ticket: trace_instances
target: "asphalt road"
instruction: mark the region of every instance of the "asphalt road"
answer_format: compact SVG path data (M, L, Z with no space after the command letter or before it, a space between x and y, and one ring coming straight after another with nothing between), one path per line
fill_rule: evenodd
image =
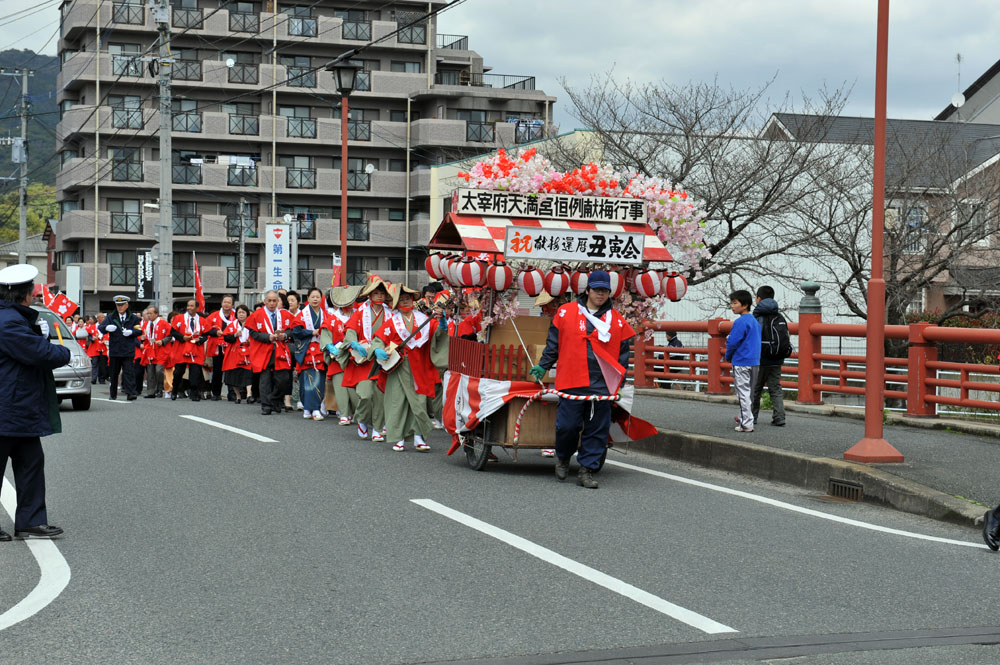
M613 453L597 492L554 481L549 461L532 452L473 473L462 456L445 457L446 439L435 432L432 453L393 453L388 445L357 440L354 428L302 420L300 414L261 416L253 405L140 399L135 403L96 401L89 412L63 411L64 433L46 440L49 519L67 530L57 545L73 576L59 596L28 619L0 631L0 664L318 663L384 664L505 659L520 663L637 662L759 662L762 658L801 657L795 663L1000 663L1000 637L1000 627L981 631L932 631L1000 626L993 593L984 593L1000 561L984 548L917 539L823 518L827 515L913 533L977 544L976 532L865 504L828 503L801 490L651 458ZM24 542L0 544L0 619L41 580L39 566ZM677 607L739 632L710 633L676 618ZM182 417L191 414L275 439L265 443ZM604 587L592 581L594 570L612 578ZM463 523L441 513L456 510Z

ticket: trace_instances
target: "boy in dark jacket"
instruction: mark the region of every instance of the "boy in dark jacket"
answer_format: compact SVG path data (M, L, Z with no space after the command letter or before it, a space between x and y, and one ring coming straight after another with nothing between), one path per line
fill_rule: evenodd
M778 305L774 298L774 289L769 286L762 286L756 292L756 306L753 311L753 315L761 326L762 332L762 342L760 364L753 390L752 410L754 423L757 422L763 389L766 384L772 405L772 424L776 426L785 426L785 416L782 389L780 383L783 362L790 352L791 345L786 320L780 312Z
M738 432L753 432L753 417L751 408L752 388L755 382L754 376L760 361L761 337L761 329L755 318L750 314L751 300L750 291L738 290L729 295L731 311L737 315L727 340L725 358L727 362L731 362L735 388L739 400L740 410L735 429Z

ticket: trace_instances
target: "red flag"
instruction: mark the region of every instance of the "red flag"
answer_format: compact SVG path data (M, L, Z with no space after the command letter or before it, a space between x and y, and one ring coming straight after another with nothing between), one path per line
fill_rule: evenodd
M72 316L74 312L78 309L78 305L69 299L66 295L59 293L52 299L51 304L47 305L49 309L60 316L60 318L64 318L68 316Z
M202 281L196 257L193 251L194 280L195 284L195 299L198 307L197 311L201 313L205 313L205 300Z
M43 287L41 290L41 293L43 301L43 305L51 310L53 301L55 300L55 296L50 292L48 288Z

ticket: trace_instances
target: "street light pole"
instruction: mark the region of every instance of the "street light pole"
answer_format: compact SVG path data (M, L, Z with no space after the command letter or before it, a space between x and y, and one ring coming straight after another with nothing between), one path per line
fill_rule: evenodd
M883 424L885 369L884 343L885 335L885 309L886 287L883 271L884 247L884 215L886 140L886 100L889 0L878 0L877 26L874 137L873 205L872 218L872 267L867 296L865 415L865 437L843 454L845 459L867 463L904 462L903 455L884 439Z
M356 75L361 66L351 61L338 61L327 68L335 73L337 90L341 93L341 152L340 243L340 262L339 285L347 286L347 183L348 155L348 98L355 86Z

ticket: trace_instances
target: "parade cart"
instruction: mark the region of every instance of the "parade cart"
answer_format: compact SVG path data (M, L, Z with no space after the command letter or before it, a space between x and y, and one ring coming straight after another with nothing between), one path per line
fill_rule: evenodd
M556 367L539 382L528 371L540 361L554 308L539 314L517 294L532 297L545 293L558 301L585 293L589 270L599 268L610 272L616 309L624 300L634 313L650 313L650 300L680 299L687 287L682 274L653 269L674 261L651 223L646 198L550 193L537 194L461 187L453 193L450 209L428 244L427 269L432 278L442 280L459 293L478 288L485 324L477 339L450 338L448 369L443 380L443 423L454 441L448 455L464 449L470 468L483 470L493 448L504 448L516 462L519 450L555 448L556 407L559 399L602 399L614 401L611 441L643 438L656 432L651 425L631 416L632 386L624 383L617 395L609 397L563 395L554 389Z

